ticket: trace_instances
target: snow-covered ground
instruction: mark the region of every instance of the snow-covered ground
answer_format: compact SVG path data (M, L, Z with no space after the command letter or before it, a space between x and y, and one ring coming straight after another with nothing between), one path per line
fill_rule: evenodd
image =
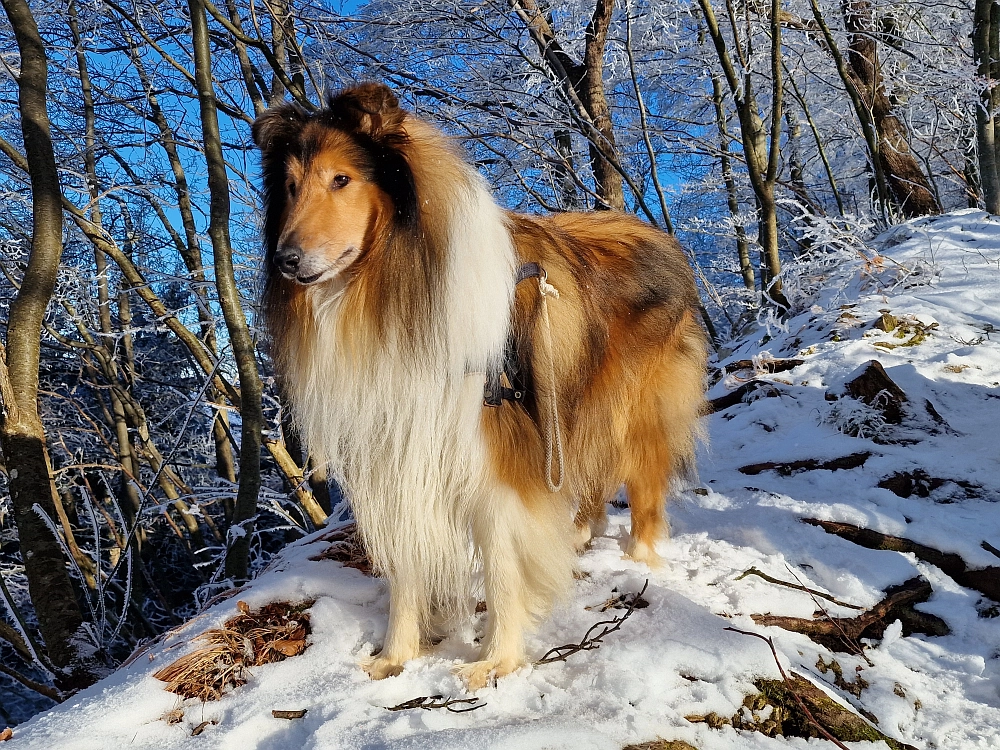
M845 522L959 554L972 568L1000 565L982 542L1000 549L1000 222L974 210L908 223L881 240L882 256L836 256L788 271L794 289L818 289L784 325L753 329L720 365L754 357L801 358L805 363L774 375L757 373L780 394L734 405L708 418L711 444L700 453L700 488L681 493L670 505L674 536L657 547L666 564L656 572L621 558L628 525L628 511L612 508L608 530L582 558L573 596L528 641L534 658L554 646L577 641L595 621L623 612L587 610L617 593L636 592L648 578L647 607L636 611L601 647L552 664L526 668L477 694L483 707L461 715L438 709L390 712L386 708L420 696L468 697L451 667L475 653L470 637L448 639L393 678L372 683L357 665L384 637L388 600L383 583L330 560L309 561L327 545L315 536L293 545L238 597L254 607L274 601L313 599L311 645L302 655L255 669L252 681L213 703L183 702L151 674L193 647L192 636L236 614L236 598L222 602L104 681L16 729L11 748L66 749L215 747L235 750L393 748L613 749L655 739L684 740L698 748L801 748L827 745L687 721L693 715L734 716L758 679L780 676L766 643L724 629L734 627L773 636L783 666L813 680L845 704L874 715L882 732L920 748L1000 748L1000 621L988 600L908 553L869 550L800 521L805 517ZM884 588L921 575L933 585L932 597L916 609L942 617L952 631L948 636L907 636L895 624L860 657L830 652L800 634L753 624L752 613L811 617L817 605L810 595L742 574L751 567L867 608L881 600ZM909 399L903 425L884 425L876 411L842 394L847 380L870 359L878 359ZM862 451L872 454L860 468L746 475L737 469L753 463L837 458ZM926 497L901 497L876 485L888 476L919 469L939 481ZM833 675L816 668L821 657L869 683L856 697L833 685ZM719 379L708 395L719 398L755 375L745 368ZM905 338L870 329L885 308L904 324ZM306 717L292 721L271 717L271 709L309 709ZM851 617L857 612L824 601L832 616ZM168 725L163 715L184 708L184 720ZM214 720L197 738L191 728Z

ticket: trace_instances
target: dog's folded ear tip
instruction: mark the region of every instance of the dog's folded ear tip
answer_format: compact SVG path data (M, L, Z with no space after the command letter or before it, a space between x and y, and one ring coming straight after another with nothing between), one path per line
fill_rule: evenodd
M346 96L350 97L356 102L358 107L369 114L385 114L399 109L399 100L393 91L386 85L380 82L373 82L369 81L341 92L338 98Z
M382 83L368 81L333 94L328 103L329 110L334 117L344 122L350 130L363 134L377 141L391 135L397 135L403 133L402 124L406 114L400 106L398 98L388 86Z
M256 145L263 151L267 152L293 141L307 121L308 115L298 104L286 102L270 108L256 118L251 128L251 134Z

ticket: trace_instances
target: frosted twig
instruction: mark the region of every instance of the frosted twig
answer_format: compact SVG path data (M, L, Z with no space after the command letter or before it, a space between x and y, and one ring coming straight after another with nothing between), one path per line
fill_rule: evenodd
M814 604L821 610L823 614L836 628L839 632L846 645L855 650L856 654L862 657L871 668L875 665L865 653L861 644L851 638L837 619L832 617L828 611L817 599L815 593L810 591ZM796 573L787 564L786 567L792 576L801 584Z
M814 717L799 695L793 688L790 680L784 670L777 655L773 640L760 634L742 630L732 627L726 627L724 630L758 638L766 642L769 646L773 657L782 678L787 688L794 698L810 723L827 739L842 750L850 750L843 743L825 729Z
M619 630L624 622L629 618L636 608L648 586L649 582L647 578L642 588L629 603L628 608L624 614L611 620L597 622L589 629L578 644L568 644L551 649L535 662L538 665L561 661L566 661L568 657L583 651L598 649L606 636ZM590 635L601 625L606 626L596 635Z
M451 698L445 699L440 695L418 697L385 709L391 711L400 711L414 709L422 709L427 710L443 708L452 713L464 713L476 710L488 704L480 702L478 697L463 699ZM462 708L454 708L453 706L466 704L470 707Z
M802 591L822 598L841 606L857 610L863 610L864 607L843 602L830 595L807 587L799 583L797 584L774 578L762 572L755 567L752 567L733 580L739 581L750 575L755 575L771 583Z

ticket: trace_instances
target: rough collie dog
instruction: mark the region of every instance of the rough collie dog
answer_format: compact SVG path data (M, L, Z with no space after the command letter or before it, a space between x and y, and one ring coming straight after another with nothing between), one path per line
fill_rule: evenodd
M396 675L446 621L469 614L476 557L481 563L488 617L479 660L459 668L472 690L524 664L524 633L571 584L576 551L603 525L606 499L625 483L633 516L628 555L655 565L654 541L665 531L664 504L670 481L690 464L702 403L706 345L697 317L698 296L688 263L675 240L633 217L615 212L530 216L505 212L457 146L432 126L404 111L388 87L369 82L332 96L326 108L311 114L290 103L268 110L254 123L253 136L262 153L266 247L263 307L277 371L310 452L325 461L348 494L369 558L390 587L389 623L383 649L364 666L374 679Z

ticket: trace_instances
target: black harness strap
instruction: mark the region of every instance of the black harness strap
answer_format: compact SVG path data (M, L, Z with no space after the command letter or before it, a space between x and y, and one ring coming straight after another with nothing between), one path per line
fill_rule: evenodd
M543 275L543 271L540 265L534 261L520 265L516 278L516 284L533 277L540 277Z
M484 392L484 405L492 407L500 407L505 400L517 403L523 402L526 390L520 375L519 361L514 336L510 335L507 340L504 352L503 360L499 367L493 367L487 371ZM544 276L544 271L537 262L529 262L521 265L518 270L515 283L519 284L526 279ZM506 376L509 387L504 386L502 382L502 376Z

